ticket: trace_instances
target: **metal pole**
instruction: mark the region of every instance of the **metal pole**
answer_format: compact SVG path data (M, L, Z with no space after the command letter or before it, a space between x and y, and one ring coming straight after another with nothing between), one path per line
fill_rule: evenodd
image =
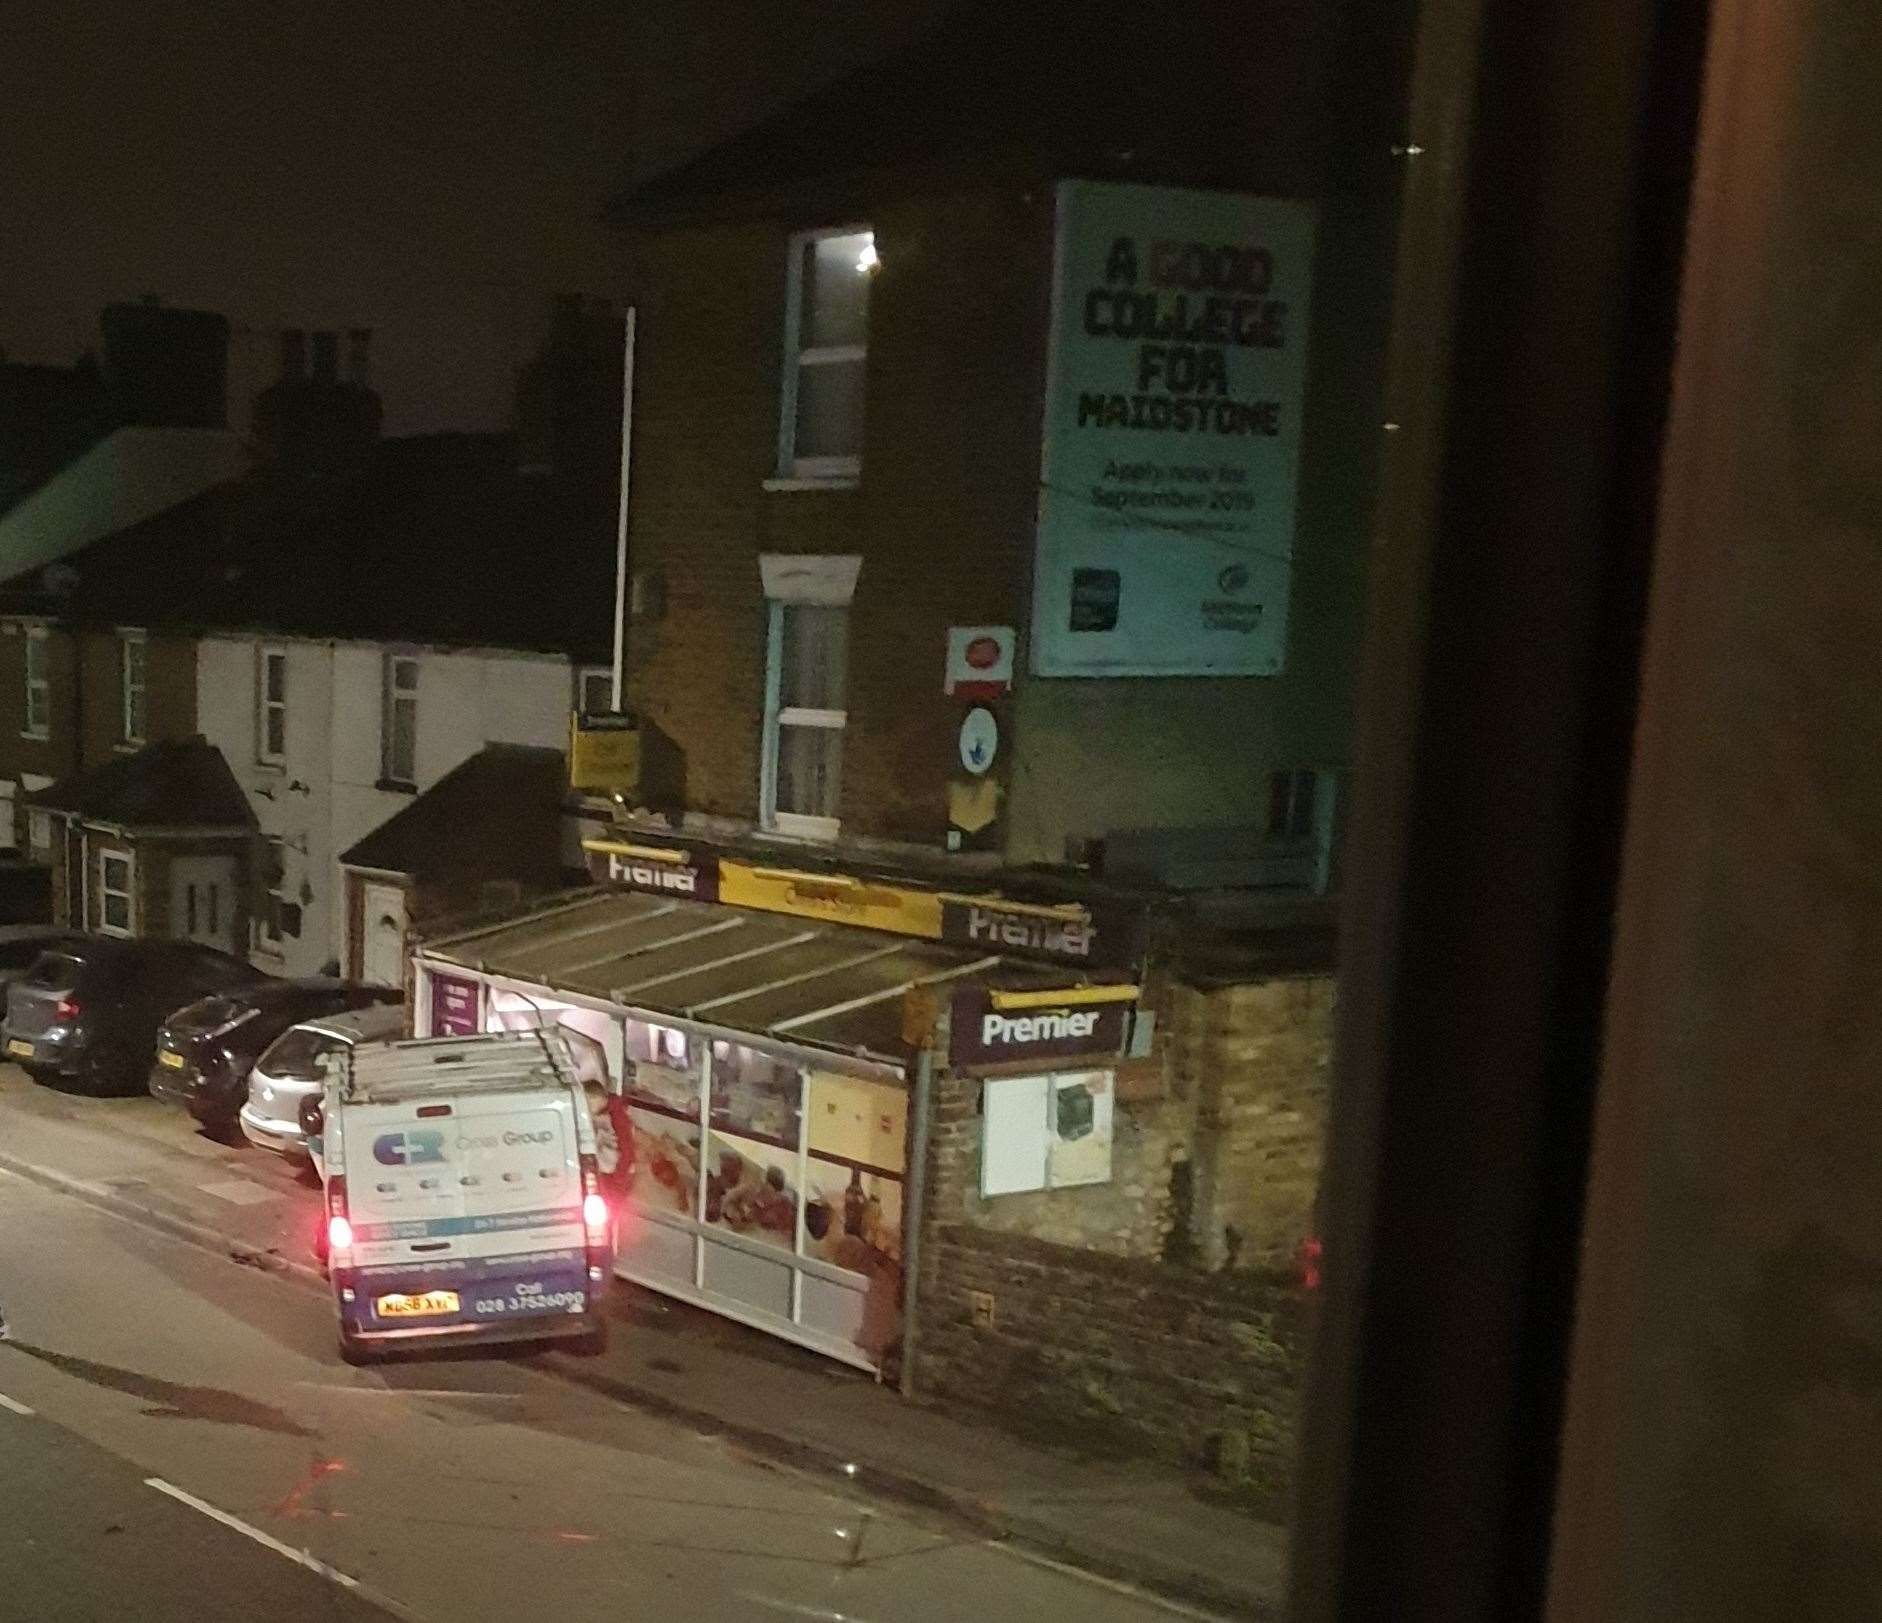
M903 1397L912 1397L919 1326L919 1275L921 1236L924 1215L930 1118L932 1107L934 1052L931 1035L917 1054L911 1108L912 1118L903 1214L903 1329L899 1389Z
M622 395L623 418L621 433L612 675L611 708L617 715L623 707L625 636L628 584L628 535L632 428L637 310L631 306L625 314Z

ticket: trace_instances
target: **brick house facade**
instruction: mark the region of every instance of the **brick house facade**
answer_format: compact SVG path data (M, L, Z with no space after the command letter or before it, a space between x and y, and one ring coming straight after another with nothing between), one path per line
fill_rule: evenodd
M1123 155L1103 139L1064 139L1024 158L978 151L937 165L921 140L924 118L947 118L947 85L988 71L992 42L953 64L940 44L872 70L617 205L632 240L630 298L637 310L631 537L637 614L628 634L628 699L672 766L643 783L647 809L721 834L770 836L763 788L772 634L763 559L833 556L861 560L848 605L837 844L892 847L973 866L1083 862L1111 836L1143 830L1225 828L1264 820L1276 773L1343 770L1363 596L1362 465L1377 436L1334 298L1318 299L1312 333L1285 666L1270 676L1034 676L1029 651L1058 182L1072 176L1314 199L1323 183L1315 102L1320 42L1308 18L1269 18L1270 103L1249 114L1242 84L1216 85L1263 138L1231 156L1170 140ZM791 266L808 232L870 232L860 463L853 476L796 478L781 453L781 416L791 416L791 324L803 318ZM1018 645L1012 691L988 701L1000 735L987 790L961 780L963 705L942 692L950 627L1013 627ZM868 158L832 132L878 123ZM958 813L967 788L982 811Z

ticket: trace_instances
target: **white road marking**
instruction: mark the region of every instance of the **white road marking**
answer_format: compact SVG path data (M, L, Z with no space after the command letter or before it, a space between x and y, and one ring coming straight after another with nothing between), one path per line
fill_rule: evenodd
M30 1407L11 1398L4 1393L0 1393L0 1407L16 1414L30 1417L35 1415L35 1411Z
M307 1551L294 1549L263 1531L159 1478L144 1479L146 1484L307 1569L349 1590L357 1590L361 1587L358 1580L324 1563Z
M257 1204L277 1198L273 1192L244 1178L199 1183L199 1189L235 1204L246 1206Z

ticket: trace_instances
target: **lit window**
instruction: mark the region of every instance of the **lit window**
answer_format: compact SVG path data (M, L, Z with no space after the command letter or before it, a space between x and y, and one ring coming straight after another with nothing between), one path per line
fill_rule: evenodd
M842 748L847 721L846 698L848 606L772 600L769 612L769 645L761 812L765 827L815 838L833 838L837 832Z
M779 441L778 474L783 478L852 480L860 473L863 435L869 294L878 259L873 231L803 233L791 239L783 394Z
M284 760L287 722L287 655L284 649L266 648L261 651L260 664L258 734L258 753L261 761L278 764Z
M133 865L130 852L103 849L99 855L100 929L103 933L124 936L133 934Z
M125 631L119 635L119 662L121 682L121 740L127 743L143 743L147 737L146 669L147 665L147 644L143 631Z
M45 739L50 737L50 688L49 649L46 629L35 627L27 630L25 648L25 733L34 738Z
M387 782L402 786L416 786L416 735L418 720L419 661L412 657L390 656L386 660L382 753L383 776Z

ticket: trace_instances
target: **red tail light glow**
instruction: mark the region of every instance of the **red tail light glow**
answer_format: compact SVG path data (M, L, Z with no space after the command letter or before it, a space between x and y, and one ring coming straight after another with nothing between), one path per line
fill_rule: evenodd
M605 1235L609 1220L609 1208L603 1196L592 1192L585 1195L583 1201L583 1217L585 1226L592 1235L600 1236Z
M73 997L62 997L55 1005L55 1017L59 1020L63 1021L76 1019L81 1012L81 1004Z
M330 1255L336 1255L350 1250L354 1243L353 1229L347 1214L347 1190L344 1175L335 1175L327 1181L327 1236Z
M1302 1242L1300 1250L1301 1272L1301 1284L1305 1290L1317 1290L1321 1285L1324 1243L1318 1236L1310 1236Z

